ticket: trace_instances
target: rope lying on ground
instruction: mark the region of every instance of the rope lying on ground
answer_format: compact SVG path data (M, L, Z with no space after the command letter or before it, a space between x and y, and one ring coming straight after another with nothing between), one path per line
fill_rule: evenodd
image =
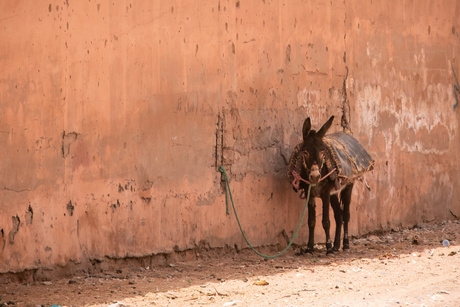
M291 240L285 249L279 253L275 255L265 255L258 252L252 245L247 238L243 230L236 211L235 206L233 201L228 178L225 168L221 165L218 170L223 174L226 184L226 211L228 215L229 213L228 207L229 201L229 196L231 201L234 213L241 232L246 242L255 253L260 256L269 259L275 258L280 256L286 252L292 244L297 236L305 214L307 208L310 195L310 192L312 185L309 185L305 204L302 215L296 230Z

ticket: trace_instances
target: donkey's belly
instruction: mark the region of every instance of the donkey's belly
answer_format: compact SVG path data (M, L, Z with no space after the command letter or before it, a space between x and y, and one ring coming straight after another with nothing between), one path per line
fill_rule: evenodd
M342 184L340 189L338 190L335 189L331 190L330 194L333 195L339 195L339 193L347 187L350 183L346 184Z

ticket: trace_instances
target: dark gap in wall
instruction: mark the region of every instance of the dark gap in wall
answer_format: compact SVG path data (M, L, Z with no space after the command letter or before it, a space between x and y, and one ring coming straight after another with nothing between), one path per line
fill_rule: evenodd
M18 215L12 217L13 228L9 233L9 242L10 244L14 244L14 238L17 233L18 233L20 225L20 220L18 216Z
M33 210L29 202L29 205L25 215L26 223L26 225L32 224L33 220Z

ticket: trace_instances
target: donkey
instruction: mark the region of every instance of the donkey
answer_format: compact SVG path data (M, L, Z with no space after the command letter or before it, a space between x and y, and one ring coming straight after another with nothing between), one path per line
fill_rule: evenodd
M327 254L334 253L340 249L341 230L343 225L344 236L343 241L343 250L349 249L348 226L350 218L350 205L354 181L365 172L371 170L374 162L370 156L357 140L347 133L341 132L325 135L333 123L334 116L331 116L327 122L317 131L311 129L311 121L309 117L304 121L302 132L304 141L297 145L290 158L288 170L288 176L295 192L302 190L301 197L311 184L310 196L308 203L308 218L309 236L306 250L301 249L300 253L312 253L314 245L314 231L316 220L315 198L321 198L323 210L322 224L326 237L326 246ZM329 205L333 209L336 226L334 244L332 245L330 234Z

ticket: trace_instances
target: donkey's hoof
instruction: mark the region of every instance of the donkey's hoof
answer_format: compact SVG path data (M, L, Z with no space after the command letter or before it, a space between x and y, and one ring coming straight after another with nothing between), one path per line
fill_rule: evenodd
M300 248L298 252L295 253L295 256L301 256L305 254L304 250Z
M301 248L301 249L294 255L299 256L303 255L308 254L312 255L313 254L313 250L308 248L304 249Z
M350 248L349 243L349 239L344 239L343 242L343 250L351 249Z
M333 249L331 248L332 249L327 249L326 255L334 255L335 253Z

